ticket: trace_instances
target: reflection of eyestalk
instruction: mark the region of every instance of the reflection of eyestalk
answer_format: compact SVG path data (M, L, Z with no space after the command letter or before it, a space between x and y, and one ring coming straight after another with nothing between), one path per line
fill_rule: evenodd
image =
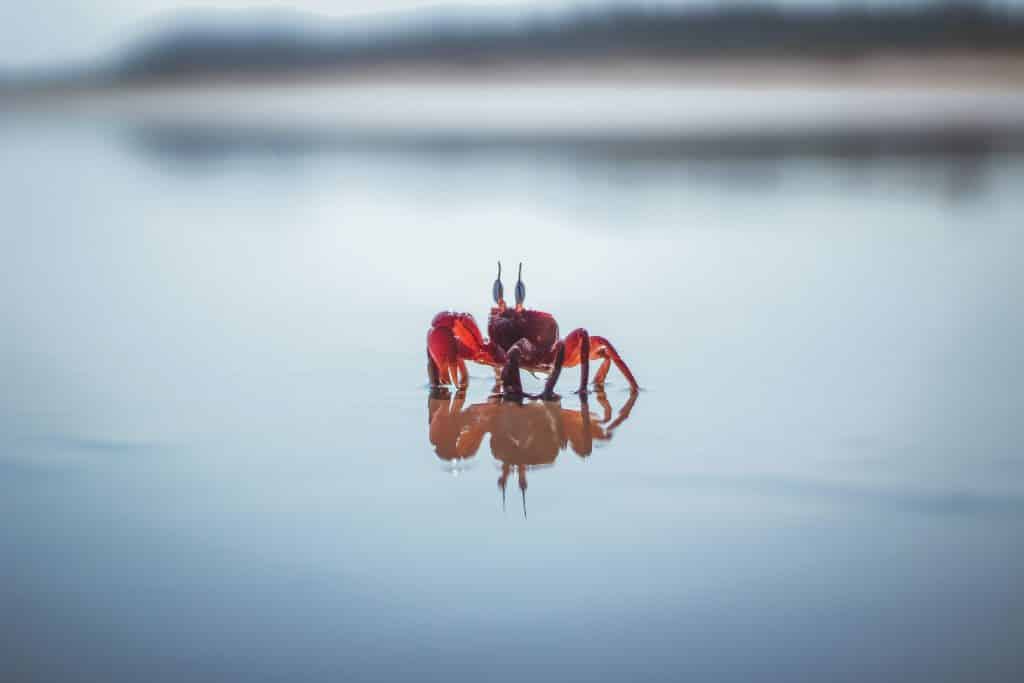
M497 481L497 484L501 492L502 500L502 510L505 511L506 507L506 491L507 483L511 470L511 466L507 463L503 463L501 473Z
M502 464L501 473L497 481L497 485L501 493L502 499L502 510L505 511L506 507L506 493L507 485L511 472L511 465L506 462ZM524 520L527 516L526 509L526 491L528 487L526 473L527 467L521 464L516 466L518 485L521 492Z
M522 504L524 519L527 519L526 502L526 491L528 486L526 476L526 465L518 465L517 470L518 482L522 497Z

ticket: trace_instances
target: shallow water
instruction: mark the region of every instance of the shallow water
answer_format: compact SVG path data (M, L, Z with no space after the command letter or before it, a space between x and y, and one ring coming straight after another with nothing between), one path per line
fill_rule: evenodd
M1 128L0 321L0 602L3 606L0 663L10 680L550 680L1009 680L1022 670L1024 526L1023 233L1019 207L1024 161L1014 156L841 159L816 155L676 157L463 147L293 145L274 140L159 139L133 128L17 124ZM564 332L582 325L616 343L644 388L634 402L614 369L606 393L581 405L565 372L560 406L492 406L490 370L476 367L467 397L432 397L425 383L424 332L433 313L449 307L485 317L496 259L523 263L528 305L555 313ZM480 443L456 434L470 420Z

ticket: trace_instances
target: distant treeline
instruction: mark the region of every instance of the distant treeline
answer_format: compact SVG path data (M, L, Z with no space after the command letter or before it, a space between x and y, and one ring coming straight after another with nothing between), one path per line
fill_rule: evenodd
M846 59L881 51L921 53L931 51L1024 52L1024 14L977 5L947 3L878 9L781 8L740 6L667 10L626 9L571 14L513 23L462 23L428 22L386 33L368 31L363 36L348 23L346 30L309 32L295 29L268 27L248 31L206 30L179 30L142 44L119 61L108 75L121 79L332 69L379 64L437 63L471 65L527 61L553 61L620 57L670 60L706 57L789 57Z

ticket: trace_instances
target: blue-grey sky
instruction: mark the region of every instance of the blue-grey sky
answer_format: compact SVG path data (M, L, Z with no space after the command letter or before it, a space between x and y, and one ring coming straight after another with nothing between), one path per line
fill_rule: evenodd
M279 0L35 0L31 2L0 2L0 69L52 66L102 56L158 25L161 19L180 11L204 9L284 8L332 16L348 16L432 6L491 6L553 9L562 6L589 6L607 4L671 5L716 2L720 0L292 0L286 3ZM853 0L775 0L787 4L841 3ZM860 5L871 4L902 3L908 0L855 0ZM1022 5L1024 0L996 0L1001 4Z

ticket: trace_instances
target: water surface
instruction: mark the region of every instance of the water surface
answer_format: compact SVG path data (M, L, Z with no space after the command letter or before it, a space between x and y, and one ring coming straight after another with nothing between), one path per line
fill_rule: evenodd
M760 155L592 153L532 147L283 144L280 137L224 138L127 127L18 124L0 130L4 222L0 226L0 602L3 606L0 664L10 680L759 680L1011 680L1022 671L1024 528L1023 235L1020 218L1023 160L991 150L963 155L842 157L800 152ZM476 367L467 396L432 396L426 385L424 335L432 314L449 307L485 317L496 259L523 263L528 305L555 313L564 333L581 325L615 342L644 388L621 422L580 449L584 416L602 431L632 399L613 369L606 394L581 406L567 370L558 406L492 407L490 370ZM450 433L470 409L482 431L472 458ZM524 517L518 481L520 465L529 483Z

